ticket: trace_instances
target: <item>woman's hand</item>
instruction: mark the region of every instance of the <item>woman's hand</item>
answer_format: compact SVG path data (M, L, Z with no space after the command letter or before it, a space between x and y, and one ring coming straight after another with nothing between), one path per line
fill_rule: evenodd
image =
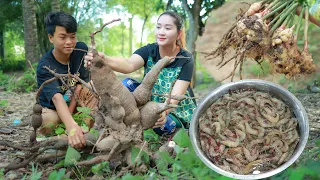
M153 127L154 128L161 127L166 123L167 119L166 120L167 112L165 111L161 113L160 116L160 117L157 121Z

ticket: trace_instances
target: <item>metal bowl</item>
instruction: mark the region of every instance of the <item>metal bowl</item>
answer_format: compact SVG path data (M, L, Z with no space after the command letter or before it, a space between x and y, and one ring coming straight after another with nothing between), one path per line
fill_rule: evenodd
M266 178L274 175L284 170L294 163L301 154L307 142L309 133L309 127L307 114L304 108L301 103L294 95L284 88L276 84L267 81L259 80L240 80L242 81L233 82L225 84L215 89L205 97L203 98L195 111L191 122L189 131L192 144L195 151L198 157L210 168L216 172L220 174L231 178L240 179L257 179ZM285 102L293 112L298 121L299 127L298 131L300 140L293 154L289 160L280 166L275 169L265 172L258 174L254 174L242 175L229 172L222 169L215 165L209 160L201 149L198 130L199 124L199 119L202 113L206 111L213 103L225 94L229 92L229 90L248 89L246 88L251 88L255 89L259 91L266 92L274 96L279 98Z

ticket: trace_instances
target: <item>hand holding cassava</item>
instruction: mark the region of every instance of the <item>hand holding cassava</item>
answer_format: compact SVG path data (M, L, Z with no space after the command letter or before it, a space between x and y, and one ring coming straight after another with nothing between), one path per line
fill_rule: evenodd
M94 56L93 52L88 52L86 56L85 54L84 61L84 66L85 68L89 68L93 65L91 64L99 63L96 61L105 61L105 54L101 52L96 53L98 54L98 57L94 57ZM101 62L102 64L104 63L102 62Z

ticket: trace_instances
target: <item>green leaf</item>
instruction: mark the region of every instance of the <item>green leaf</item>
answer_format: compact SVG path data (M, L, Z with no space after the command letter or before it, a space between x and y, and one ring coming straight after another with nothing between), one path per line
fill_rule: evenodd
M130 174L126 174L126 175L122 177L122 180L143 180L144 178L140 176L134 176Z
M42 172L38 172L36 173L32 173L30 179L31 180L39 180L41 178L42 174Z
M174 145L174 150L177 154L181 154L183 152L183 148L179 147L181 146L176 145L175 147Z
M37 172L38 168L37 170L38 166L37 164L35 167L33 163L32 166L32 173L30 179L31 180L39 180L41 178L42 174L42 172Z
M163 159L161 157L160 159L156 159L156 164L157 168L159 171L163 170L167 170L168 168L169 163Z
M159 171L160 174L168 177L171 177L171 173L169 171L165 170L163 170Z
M85 123L81 125L81 128L86 132L90 131L89 130L89 128Z
M61 128L63 127L59 127L55 129L55 134L58 135L65 134L65 129Z
M179 163L174 163L172 166L175 171L179 171L183 170L183 168L181 164Z
M319 173L320 162L315 160L308 160L306 163L305 168L306 174L310 175L314 177L320 176Z
M7 107L8 105L8 100L0 100L0 107Z
M217 180L233 180L235 179L224 176L220 175L222 176L220 176L214 179Z
M91 128L89 132L89 133L93 134L97 139L99 136L99 131L93 128Z
M60 162L54 165L55 168L59 168L64 167L64 161L66 160L62 159L64 160L58 161Z
M93 166L92 167L91 169L92 173L97 174L101 174L110 173L111 171L109 166L109 162L105 161L107 162L104 162L97 164Z
M93 166L92 167L91 169L92 173L97 174L101 171L102 167L101 164L97 164Z
M189 137L185 131L184 129L180 129L175 135L172 140L178 145L181 147L191 147L191 142Z
M141 164L142 161L146 163L150 162L149 161L149 157L148 154L144 151L142 149L142 151L139 158L138 159L137 163L138 165ZM140 149L135 147L132 147L131 150L131 162L134 163L136 158L138 155L140 151Z
M186 167L192 167L196 162L197 164L199 159L195 154L191 153L189 152L191 151L186 151L188 152L185 152L179 155L179 159L184 162Z
M57 170L52 171L49 175L48 180L57 180L57 176L58 176Z
M153 130L154 129L150 129L143 131L144 139L145 141L150 142L157 142L159 139L160 138L159 135L156 134Z
M161 158L168 162L168 163L172 163L171 164L175 162L175 160L170 156L168 152L159 152L158 150L159 155L160 153Z
M91 109L87 107L77 107L77 111L80 112L81 112L85 114L90 114Z
M289 177L289 180L302 180L305 174L305 173L304 169L300 168L298 168L293 171L292 172Z
M56 171L58 170L52 171L49 175L48 180L60 180L64 177L66 170L67 169L63 168L59 170L59 172Z
M320 140L319 138L316 142L316 144L319 148L320 146Z
M67 152L65 158L64 166L66 167L74 165L81 157L80 153L75 149L73 147L69 146L67 150Z

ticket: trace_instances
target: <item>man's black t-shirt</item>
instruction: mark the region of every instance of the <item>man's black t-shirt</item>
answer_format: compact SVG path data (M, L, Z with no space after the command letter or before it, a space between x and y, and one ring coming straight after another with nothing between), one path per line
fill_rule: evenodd
M37 71L37 77L38 89L45 81L54 77L50 72L42 67L46 66L53 70L57 73L62 74L68 74L68 65L62 64L56 60L52 52L54 50L52 49L44 55L40 60L38 64ZM39 97L40 103L43 107L46 107L50 109L56 109L52 101L52 97L57 93L65 94L65 91L61 89L62 84L60 80L56 80L52 82L47 84L43 88L41 93ZM75 74L79 73L82 80L89 82L89 71L84 68L83 63L83 57L85 56L86 52L78 50L74 50L71 54L69 63L70 69L70 74ZM82 42L77 42L75 49L81 49L87 51L88 49L87 45Z

